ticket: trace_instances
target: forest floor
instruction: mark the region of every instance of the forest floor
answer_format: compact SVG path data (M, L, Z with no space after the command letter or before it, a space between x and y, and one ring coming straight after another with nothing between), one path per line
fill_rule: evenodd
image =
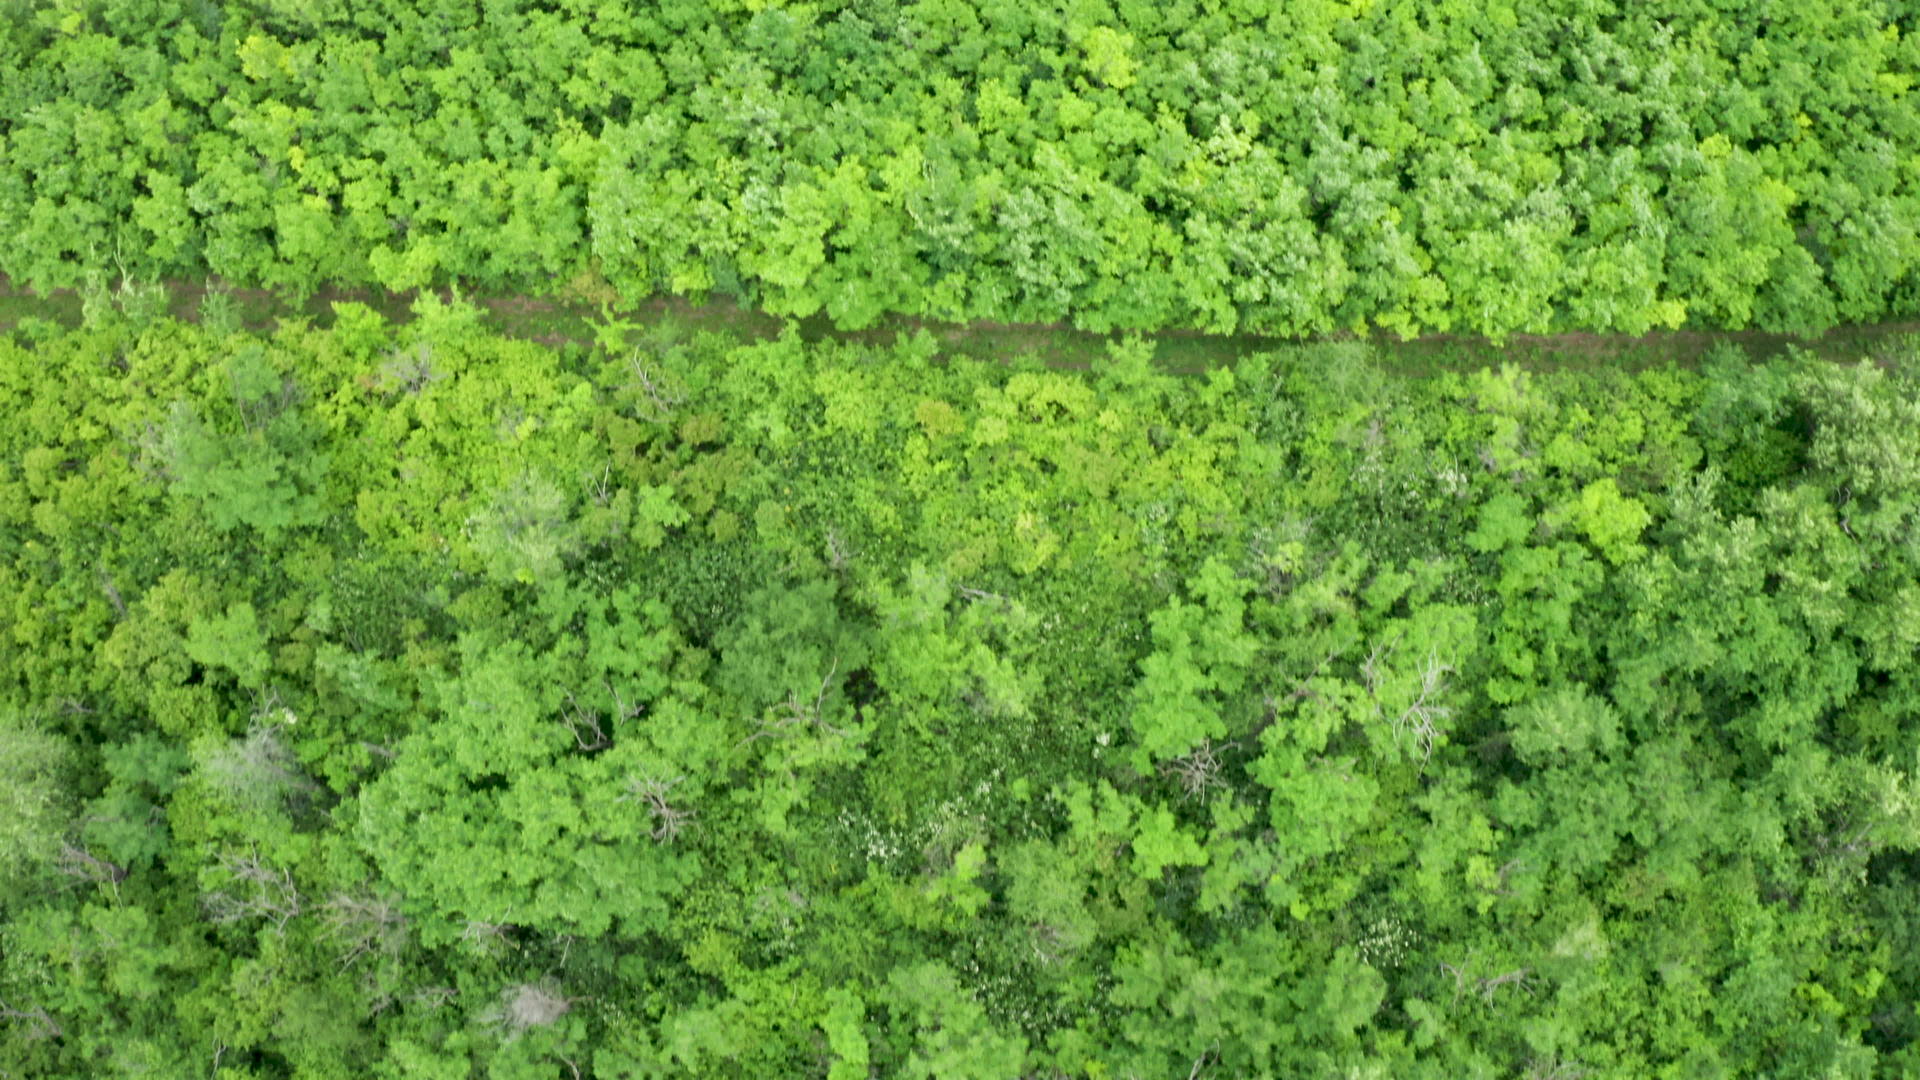
M1720 343L1734 343L1756 360L1796 348L1836 361L1878 360L1900 339L1920 334L1920 319L1838 327L1813 337L1757 331L1694 330L1656 331L1641 335L1578 333L1511 335L1503 344L1468 335L1432 334L1404 340L1383 332L1367 338L1386 369L1407 376L1509 363L1536 369L1625 368L1696 364ZM898 334L927 330L951 353L1001 361L1031 355L1052 367L1085 368L1119 335L1076 330L1067 325L955 324L900 317L864 331L837 330L824 315L796 321L803 338L891 343ZM601 305L580 299L481 294L471 298L488 311L490 324L504 334L555 344L592 342L594 325L602 321ZM265 330L283 318L305 316L319 326L331 323L335 302L358 301L401 323L410 318L414 294L329 288L299 300L263 289L225 289L245 326ZM681 298L659 298L615 315L641 323L670 322L692 331L717 330L748 338L777 337L790 321L743 308L723 297L698 303ZM1171 370L1191 372L1228 364L1247 354L1299 346L1301 341L1251 334L1214 335L1188 331L1154 333L1157 357ZM0 278L0 333L9 330L23 318L36 317L72 326L81 322L82 298L75 290L56 290L43 297ZM210 288L205 281L168 282L169 310L177 318L196 320Z

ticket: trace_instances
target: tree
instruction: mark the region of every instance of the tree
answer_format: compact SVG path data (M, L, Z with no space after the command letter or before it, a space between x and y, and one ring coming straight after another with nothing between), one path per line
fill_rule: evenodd
M50 865L61 850L71 821L70 752L65 741L28 723L16 713L0 714L0 788L5 809L0 819L0 881L8 882L10 890L23 890Z

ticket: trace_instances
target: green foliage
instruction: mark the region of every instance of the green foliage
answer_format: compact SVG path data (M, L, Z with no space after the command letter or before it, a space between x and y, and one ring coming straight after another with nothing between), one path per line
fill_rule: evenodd
M259 689L270 664L256 612L250 603L240 602L230 606L224 616L207 619L196 619L188 626L184 651L197 663L212 668L224 668L234 673L241 685L251 689Z
M930 336L883 346L695 337L609 321L596 350L554 350L490 335L471 304L424 297L407 327L343 304L331 330L290 323L266 335L109 314L74 332L35 326L0 342L0 1070L19 1076L510 1077L1534 1076L1905 1075L1919 1050L1915 851L1920 851L1919 411L1911 356L1851 368L1722 354L1702 372L1494 372L1389 380L1359 343L1260 355L1195 379L1165 375L1137 339L1088 374L944 358ZM1086 10L1054 44L1057 81L994 69L996 133L1168 82L1155 15ZM329 8L229 12L234 52L260 92L323 78ZM772 6L740 46L805 78L814 33L852 49L873 23ZM767 238L766 263L793 282L846 252L795 200L796 233ZM1203 173L1257 158L1253 126L1225 113ZM769 123L713 107L702 151L752 143ZM656 95L701 79L693 46L619 93ZM971 202L911 204L926 228L965 250ZM872 167L879 202L946 166L927 157ZM1017 13L955 8L944 17L994 35ZM752 71L734 70L729 100L772 106ZM554 50L557 19L528 11L521 29ZM620 78L615 66L573 89L583 104ZM309 237L312 260L350 258Z
M35 729L13 716L0 725L0 779L4 779L5 803L4 832L0 832L0 879L16 889L56 856L72 810L64 804L70 797L70 782L61 774L68 768L69 748L56 736Z
M450 12L440 0L399 0L368 12L347 3L75 7L64 2L10 18L0 62L2 274L37 288L89 286L96 311L152 318L151 289L106 284L208 275L305 297L333 284L407 291L474 283L498 292L533 289L587 302L723 292L773 314L866 329L885 316L1071 324L1087 329L1248 329L1294 337L1344 330L1522 332L1576 329L1633 333L1688 324L1800 331L1911 313L1920 258L1911 97L1920 61L1904 8L1865 0L1782 14L1756 1L1616 11L1568 1L1407 11L1383 4L1072 4L1038 10L928 2L884 12L859 3L607 5Z
M240 351L225 367L231 382L231 408L242 430L223 432L205 421L191 403L176 402L156 437L154 448L159 469L169 478L173 493L195 501L213 525L223 532L247 525L271 537L285 528L314 523L321 511L315 493L326 468L326 458L315 445L316 436L297 409L298 390L275 371L257 344Z

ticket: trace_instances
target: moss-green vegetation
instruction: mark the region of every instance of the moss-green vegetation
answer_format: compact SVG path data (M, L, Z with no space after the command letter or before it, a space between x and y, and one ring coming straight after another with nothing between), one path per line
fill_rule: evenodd
M1920 1078L1920 322L1920 37L1913 0L1395 3L1333 0L7 0L0 11L0 1080L638 1080L642 1078L1668 1080Z
M973 359L924 334L890 342L739 337L639 319L593 326L586 345L504 337L480 308L422 300L404 323L343 303L323 329L287 319L271 334L173 320L137 295L95 302L82 329L30 322L0 345L0 1072L21 1077L722 1077L1531 1076L1904 1076L1919 1068L1920 846L1920 371L1910 350L1851 365L1719 351L1694 368L1444 371L1393 379L1364 344L1250 351L1189 378L1156 368L1152 344L1115 344L1077 371Z
M1071 325L1085 330L1244 330L1295 337L1375 328L1488 335L1687 327L1794 331L1912 316L1920 307L1920 121L1912 97L1920 54L1910 2L1390 3L1331 0L1078 0L1053 7L1016 0L521 3L516 0L154 0L144 3L56 1L0 5L0 273L42 287L79 285L91 274L222 279L308 294L339 286L438 287L624 298L728 295L751 309L866 329L888 316Z

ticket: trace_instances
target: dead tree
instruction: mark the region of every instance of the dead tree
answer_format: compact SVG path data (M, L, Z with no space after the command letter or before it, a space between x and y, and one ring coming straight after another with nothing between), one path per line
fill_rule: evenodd
M1199 745L1185 756L1164 762L1160 766L1161 775L1175 778L1183 790L1185 799L1200 797L1210 789L1225 788L1225 782L1218 777L1221 767L1212 740L1203 738Z
M618 801L638 801L644 803L654 826L651 836L657 842L672 842L696 816L695 811L672 805L668 798L672 790L686 780L685 775L666 780L650 777L628 776L625 792Z
M272 922L276 932L283 932L288 922L303 913L303 902L289 871L268 866L256 853L242 856L223 854L218 858L222 869L233 878L237 889L216 891L204 897L203 902L209 916L216 924L227 924L251 918L260 918Z
M567 695L567 704L562 713L561 722L573 735L579 750L590 753L603 749L611 745L611 740L603 727L597 712L581 707L570 691Z
M103 884L116 885L125 880L129 871L124 867L95 855L81 847L69 843L63 845L56 864L61 872L71 877Z
M482 1015L483 1022L501 1029L510 1042L533 1028L551 1026L567 1014L579 999L564 997L549 980L509 986L502 994L497 1004Z
M826 676L822 679L815 698L810 702L803 701L797 691L791 693L781 707L786 711L781 716L760 721L759 729L735 747L743 746L760 738L777 738L799 731L814 729L835 736L845 736L847 731L827 721L823 713L824 700L830 689L832 679L837 672L838 660L836 656Z
M63 1034L63 1029L47 1012L43 1007L35 1007L28 1009L16 1009L4 1001L0 1001L0 1018L12 1022L22 1022L28 1026L27 1039L34 1040L57 1038Z
M337 893L323 907L323 919L327 927L322 936L335 942L339 949L338 958L341 970L345 970L369 954L398 952L405 942L407 921L397 902L391 898Z

